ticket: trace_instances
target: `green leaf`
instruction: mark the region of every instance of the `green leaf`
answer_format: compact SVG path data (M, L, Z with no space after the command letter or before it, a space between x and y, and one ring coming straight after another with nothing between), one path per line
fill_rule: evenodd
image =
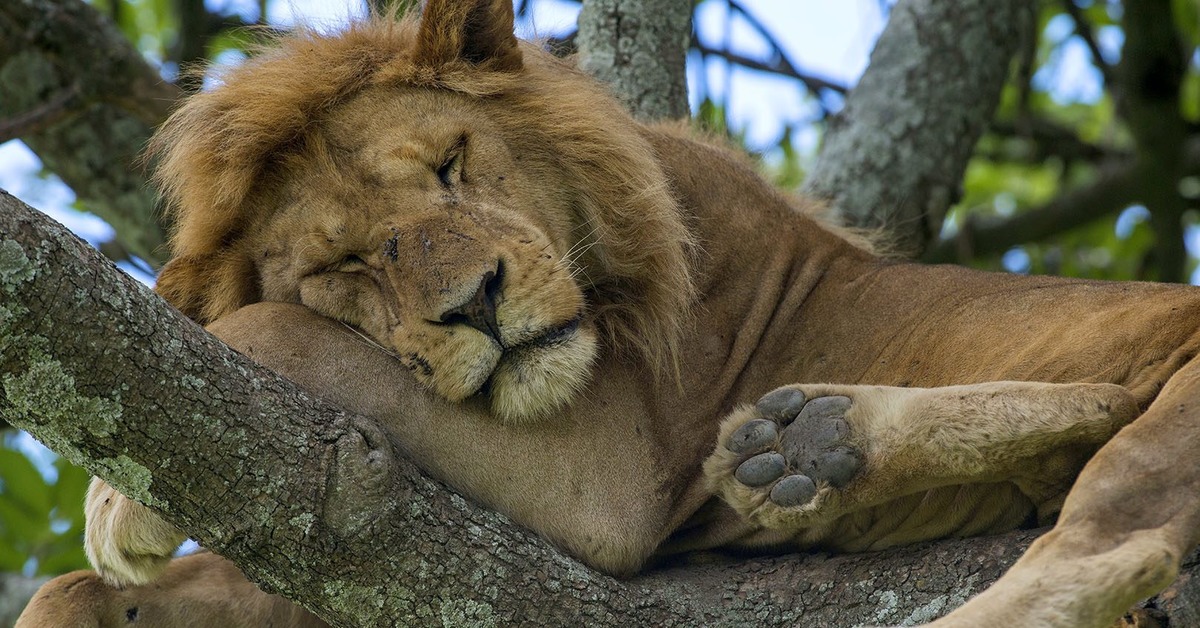
M71 522L72 527L81 526L83 522L83 503L90 480L90 475L83 469L60 457L54 464L58 472L58 479L52 488L52 494L53 510L57 516Z
M0 571L7 572L20 572L28 558L24 552L18 550L11 544L4 541L4 539L0 539Z
M76 570L90 568L84 551L81 538L70 537L64 539L64 543L53 546L44 553L45 557L38 560L36 575L57 575Z
M0 495L0 540L6 541L19 549L23 549L34 546L54 536L49 527L48 513L45 517L35 517L12 501Z
M47 517L51 507L50 489L43 477L25 454L15 450L0 447L0 498L6 499L25 510L33 517Z

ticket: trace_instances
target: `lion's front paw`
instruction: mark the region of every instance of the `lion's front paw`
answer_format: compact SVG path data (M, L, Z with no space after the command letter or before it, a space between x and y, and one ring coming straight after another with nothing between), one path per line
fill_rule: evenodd
M857 475L863 463L863 455L852 442L850 425L846 419L853 400L844 396L823 396L810 399L798 388L783 388L767 394L754 407L737 410L724 422L718 448L704 465L711 487L738 511L768 527L792 528L812 523L820 514L821 508Z
M178 547L186 538L184 534L146 507L124 496L98 478L93 478L85 503L85 551L90 563L105 580L117 587L123 587L144 584L156 578L166 567Z

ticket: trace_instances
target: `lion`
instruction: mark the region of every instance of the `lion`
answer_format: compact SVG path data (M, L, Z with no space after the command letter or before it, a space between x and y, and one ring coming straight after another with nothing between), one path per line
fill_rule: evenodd
M159 276L159 294L224 341L324 398L382 421L418 464L465 496L507 515L594 569L623 577L689 552L713 549L865 551L941 538L1001 532L1035 521L1055 524L1001 580L932 626L1105 626L1135 602L1166 587L1197 540L1199 466L1186 462L1199 447L1200 291L1191 287L1007 275L882 259L813 216L813 209L772 189L737 154L676 126L636 123L602 87L567 63L515 38L509 0L431 0L419 18L365 21L336 34L298 33L228 74L218 88L190 97L152 140L159 182L175 214L174 257ZM45 626L68 620L108 625L133 608L140 624L177 626L180 606L206 603L225 626L321 621L256 589L215 553L170 560L185 534L97 479L88 493L86 551L97 573L64 575L39 591L18 625Z

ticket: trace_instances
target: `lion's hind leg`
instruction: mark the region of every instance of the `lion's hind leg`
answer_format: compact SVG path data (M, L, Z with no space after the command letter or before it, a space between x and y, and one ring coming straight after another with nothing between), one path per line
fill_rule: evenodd
M784 387L766 395L754 406L737 409L723 422L716 449L704 465L710 488L743 515L767 529L800 531L829 523L842 516L908 495L944 486L1011 482L1021 490L1043 515L1055 511L1087 457L1138 414L1136 405L1126 388L1104 384L1052 384L1021 382L995 382L975 385L923 389L874 386L807 385Z

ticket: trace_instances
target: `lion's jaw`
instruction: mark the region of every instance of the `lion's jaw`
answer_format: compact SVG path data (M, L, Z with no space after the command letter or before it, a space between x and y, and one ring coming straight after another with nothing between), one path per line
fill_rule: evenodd
M464 120L465 112L444 113L456 100L448 95L423 112L428 96L406 103L403 90L391 90L385 95L367 93L340 107L326 124L329 133L311 133L305 146L287 163L284 189L271 192L276 208L262 224L256 252L264 300L299 302L324 315L356 326L391 351L418 379L451 401L486 393L499 419L514 422L539 418L568 402L586 383L597 351L597 333L576 275L584 273L575 263L588 244L580 225L563 224L564 211L552 209L558 200L525 180L501 141L486 134L487 123ZM380 124L379 106L396 115L391 124Z

